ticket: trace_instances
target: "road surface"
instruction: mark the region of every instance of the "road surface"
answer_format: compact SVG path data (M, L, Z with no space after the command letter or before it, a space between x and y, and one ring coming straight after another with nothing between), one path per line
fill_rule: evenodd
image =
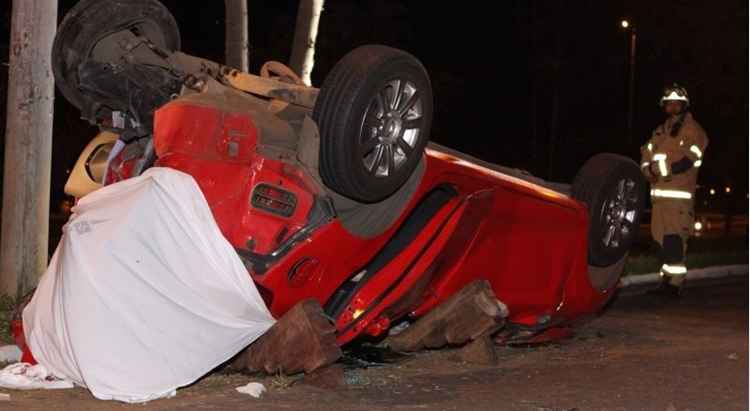
M549 410L748 410L748 285L746 277L734 283L690 288L682 302L666 302L650 296L622 296L601 316L579 330L574 338L561 344L530 348L498 348L501 364L490 367L458 363L455 351L445 350L423 353L394 365L346 372L346 385L336 390L321 389L293 379L264 377L259 379L241 375L215 375L179 392L177 398L153 402L145 406L130 406L96 401L85 391L11 393L11 402L0 402L0 409L37 410L207 410L211 409L358 410ZM236 393L234 388L252 381L262 381L270 391L258 400Z

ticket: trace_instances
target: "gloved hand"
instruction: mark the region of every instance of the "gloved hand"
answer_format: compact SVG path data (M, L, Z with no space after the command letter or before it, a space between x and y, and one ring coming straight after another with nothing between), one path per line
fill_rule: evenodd
M661 176L658 162L652 162L649 167L648 170L650 175L653 180L653 182L657 182ZM648 180L651 181L651 179Z

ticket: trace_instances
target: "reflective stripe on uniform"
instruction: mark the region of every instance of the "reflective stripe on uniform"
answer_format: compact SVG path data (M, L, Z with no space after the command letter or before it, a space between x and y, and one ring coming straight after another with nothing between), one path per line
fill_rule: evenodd
M686 266L682 265L674 265L664 264L661 269L661 272L664 273L671 275L683 275L687 274L687 270Z
M695 161L694 166L694 167L698 168L701 167L702 163L702 160L697 160L699 161Z
M696 154L699 160L700 159L701 159L703 155L703 153L697 145L693 145L690 147L690 151Z
M643 168L647 168L650 164L650 162L645 162L640 166Z
M692 194L686 191L672 190L668 190L654 189L650 191L652 197L662 198L683 199L692 199Z
M649 152L653 152L653 145L652 143L648 143L647 148L647 149Z
M667 160L667 156L668 155L659 153L653 156L653 160L658 162L660 174L664 177L667 177L669 173L668 170L666 160Z
M668 175L668 171L666 163L666 161L662 160L663 161L659 161L659 167L660 173L663 177L667 177Z
M678 92L677 90L672 90L667 96L663 96L662 99L662 104L666 101L680 101L689 102L687 95L682 92Z

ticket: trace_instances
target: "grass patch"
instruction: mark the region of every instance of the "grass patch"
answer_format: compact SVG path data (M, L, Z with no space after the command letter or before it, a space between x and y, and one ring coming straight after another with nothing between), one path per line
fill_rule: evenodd
M687 267L690 269L704 268L714 266L742 264L748 264L749 255L746 248L745 251L725 251L693 253L688 253L687 260ZM623 276L636 275L659 272L662 263L658 256L654 255L642 255L633 257L627 261Z
M15 300L7 296L0 296L0 345L5 345L14 343L10 330L10 322L14 307L15 307Z
M687 262L688 269L693 269L724 265L747 264L750 257L748 250L750 243L747 235L728 236L708 238L704 237L695 237L690 239L688 243ZM631 252L630 257L626 264L623 275L635 275L659 272L662 263L659 257L660 252L658 244L648 239L636 244Z

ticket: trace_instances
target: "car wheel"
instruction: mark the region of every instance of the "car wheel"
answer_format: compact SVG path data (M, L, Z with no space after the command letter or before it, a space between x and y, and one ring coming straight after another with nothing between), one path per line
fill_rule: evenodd
M573 197L587 205L589 214L588 260L590 265L598 267L606 267L616 263L627 254L637 235L645 201L646 183L636 163L628 158L614 154L604 153L592 157L580 170L573 183Z
M52 67L57 86L69 102L84 111L90 104L80 90L79 68L91 55L97 45L105 38L115 33L128 30L147 38L157 47L170 51L180 50L180 35L178 26L171 13L158 0L82 0L68 12L60 26L53 45L52 56ZM100 51L99 54L106 55L106 51Z
M355 49L338 62L324 82L315 106L313 116L320 129L321 140L320 155L320 174L326 186L342 195L361 202L370 203L382 200L396 191L405 183L423 157L424 149L429 139L433 109L433 98L430 80L425 68L415 57L403 51L380 45L367 45Z

